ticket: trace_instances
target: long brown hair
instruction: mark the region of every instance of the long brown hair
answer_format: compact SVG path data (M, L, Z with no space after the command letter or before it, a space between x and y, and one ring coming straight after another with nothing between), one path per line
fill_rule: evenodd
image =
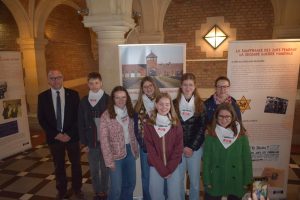
M156 98L155 102L156 104L161 100L159 99L165 98L169 99L171 107L169 112L170 116L171 117L169 117L172 124L172 125L176 126L179 122L179 121L178 117L176 113L173 105L171 96L167 93L160 93ZM149 120L149 122L151 125L155 125L158 111L157 112L156 106L155 108L152 115L151 116Z
M235 136L238 134L236 123L237 121L240 125L240 134L238 135L244 135L246 134L246 130L242 124L242 122L238 120L236 113L232 105L228 103L221 103L223 104L219 104L215 112L211 123L208 127L208 133L211 135L216 136L215 129L218 123L217 120L218 120L218 116L221 110L225 110L229 112L231 115L231 122L228 126L227 128L229 128L233 131Z
M107 110L108 110L111 119L117 118L116 117L117 115L114 108L115 103L114 99L115 97L115 93L119 91L124 91L126 94L127 99L126 102L126 106L129 118L133 118L134 114L134 112L132 104L131 99L126 89L122 86L116 86L112 91L110 97L110 99Z
M141 79L139 94L138 99L136 103L134 108L135 112L139 113L139 112L141 109L143 104L142 95L144 94L143 89L144 84L148 81L148 82L152 83L153 86L155 91L154 92L154 98L156 98L160 93L159 89L156 84L153 78L149 76L144 77L142 80Z
M195 101L194 100L195 108L195 113L198 114L202 113L204 109L204 104L196 87L196 78L194 74L192 73L186 73L182 75L181 80L181 85L182 85L185 80L191 80L193 81L195 85L195 89L194 89L193 93ZM181 96L183 92L181 87L178 90L177 96L176 99L177 104L175 105L175 109L177 113L181 113L179 111L179 105L181 98Z

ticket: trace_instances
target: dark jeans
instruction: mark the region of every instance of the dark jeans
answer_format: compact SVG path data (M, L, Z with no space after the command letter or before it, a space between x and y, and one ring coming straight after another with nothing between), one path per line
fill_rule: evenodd
M52 155L54 164L56 180L56 187L60 195L62 195L66 194L67 190L67 179L66 175L65 158L65 151L67 151L68 157L71 164L72 183L72 187L75 192L79 192L81 190L82 184L82 173L80 161L80 149L79 142L72 143L68 143L58 142L60 143L50 144L49 146L51 154Z
M205 200L221 200L222 198L222 196L212 196L207 193L205 193ZM234 195L228 195L227 198L227 200L240 200L242 199Z
M109 169L107 168L106 168L102 153L100 147L96 148L89 148L88 157L90 170L90 174L92 179L92 183L94 190L95 193L97 194L105 192L106 194L108 191Z

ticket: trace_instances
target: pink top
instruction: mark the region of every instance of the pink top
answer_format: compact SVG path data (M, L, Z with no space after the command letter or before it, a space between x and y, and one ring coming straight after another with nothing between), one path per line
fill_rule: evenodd
M102 114L102 115L100 119L100 128L99 135L101 146L101 148L105 163L106 167L112 167L114 164L114 160L119 160L125 158L127 154L123 128L122 127L120 123L115 119L111 119L107 110ZM129 130L130 144L132 153L136 159L138 156L138 144L134 134L133 118L130 118L128 130Z

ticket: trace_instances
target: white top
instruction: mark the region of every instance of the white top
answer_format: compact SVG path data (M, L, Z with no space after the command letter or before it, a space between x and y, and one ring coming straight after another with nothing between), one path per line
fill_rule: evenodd
M221 143L224 147L226 149L232 145L236 140L237 139L240 132L240 128L241 128L239 123L237 122L236 121L237 130L237 134L238 135L234 136L234 132L229 128L227 128L227 129L221 126L217 125L216 126L215 131L218 138Z
M164 116L159 114L158 112L157 114L156 121L156 125L155 123L154 127L156 131L156 132L160 138L162 137L170 130L171 126L171 122L168 116Z
M125 142L125 144L129 144L130 143L129 130L128 125L129 127L129 117L128 115L126 105L124 109L122 109L116 106L114 106L114 109L116 113L117 114L116 119L122 126L124 134Z
M101 89L97 92L96 93L90 90L89 92L88 99L91 106L94 107L99 101L102 97L104 93L105 92Z
M191 98L189 102L185 99L184 95L182 93L181 98L179 104L179 108L181 119L182 117L183 121L185 121L189 119L194 116L195 109L194 96L194 94Z
M149 116L150 116L155 107L155 105L154 100L151 100L147 95L143 94L142 96L143 104Z
M53 104L55 112L56 117L57 115L56 107L57 95L57 91L61 92L60 93L61 109L62 126L62 129L64 125L63 121L64 123L64 118L65 102L65 91L64 87L60 88L62 89L56 90L52 88L51 87L51 92L52 96Z

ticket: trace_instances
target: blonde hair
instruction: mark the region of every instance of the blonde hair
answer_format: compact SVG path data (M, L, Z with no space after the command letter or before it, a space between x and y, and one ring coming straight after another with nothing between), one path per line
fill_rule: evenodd
M141 109L143 104L142 95L144 94L143 90L143 86L147 81L151 83L152 83L152 84L154 88L154 98L156 98L160 93L159 89L155 83L154 79L149 76L144 77L142 80L141 79L139 94L138 99L136 103L134 108L135 112L139 113L139 112Z
M170 96L168 93L160 93L156 98L155 102L156 104L161 100L159 99L165 98L169 99L171 108L170 107L169 116L170 120L172 124L172 125L177 126L179 122L179 120L174 108L171 97ZM158 111L157 110L156 108L155 108L152 115L151 116L149 120L149 122L151 125L155 125Z
M204 109L204 104L196 87L195 86L195 90L193 92L194 97L195 101L194 100L195 108L195 113L198 114L202 113ZM181 85L182 85L185 80L192 80L196 86L196 78L194 74L192 73L186 73L182 75L181 80ZM181 88L181 87L178 90L177 96L176 99L177 104L175 105L175 109L178 114L179 112L179 103L181 99L181 96L183 92Z

